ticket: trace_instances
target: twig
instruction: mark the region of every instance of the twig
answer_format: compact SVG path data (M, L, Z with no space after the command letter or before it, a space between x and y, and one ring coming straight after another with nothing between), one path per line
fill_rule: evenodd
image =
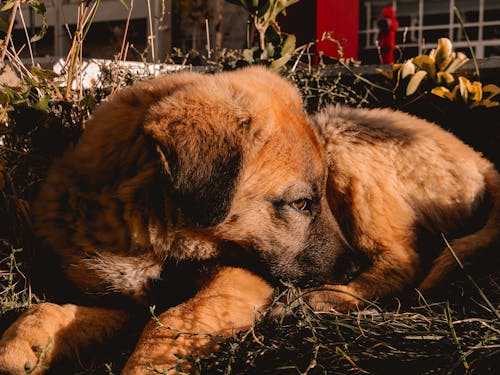
M155 50L154 35L152 17L151 5L150 0L147 0L148 21L149 23L149 33L148 38L149 40L149 44L151 48L151 53L152 63L156 62Z
M392 92L392 90L374 83L369 80L365 78L361 75L356 73L350 68L348 64L346 64L341 58L337 61L345 68L356 78L370 85L383 91L390 92Z
M29 153L26 152L23 152L6 147L7 146L0 145L0 150L6 151L8 152L15 153L19 155L25 156Z
M86 1L85 3L81 3L78 8L78 16L77 27L73 36L72 43L68 56L69 64L67 74L67 83L64 97L68 100L77 63L81 55L83 39L88 31L87 22L92 19L94 13L100 1L97 1L89 8L90 1Z
M207 57L209 60L211 57L211 53L210 38L209 23L208 19L205 19L205 20L206 41Z
M12 42L11 36L16 16L17 11L20 6L20 0L16 0L11 13L11 17L9 23L5 38L5 40L0 57L0 63L3 63L6 55L9 44L9 41Z
M335 347L336 351L341 354L343 358L344 358L357 370L362 373L367 374L368 374L368 372L359 367L349 355L343 350L338 346Z
M466 356L462 349L461 345L459 341L455 330L451 313L451 310L448 303L447 302L444 312L446 318L448 323L449 328L456 345L457 345L457 349L462 359L462 363L465 369L469 369L469 365L467 361Z
M470 50L474 65L475 69L475 73L479 79L480 73L478 64L475 53L472 47L472 45L465 27L462 16L461 16L460 12L456 6L454 6L454 11L457 17L465 37L468 45L469 50Z
M134 6L134 0L130 0L130 4L128 13L126 21L123 35L121 48L118 60L121 61L125 61L126 54L126 50L128 50L127 42L127 38L131 16Z
M155 313L155 306L151 306L149 310L152 316L153 320L155 320L159 327L164 328L176 334L176 338L182 335L185 335L191 337L199 336L212 338L215 337L225 337L221 335L207 333L197 332L186 331L177 329L166 325L162 323L158 316Z
M31 60L31 63L34 67L34 64L35 66L33 53L31 45L30 37L29 37L27 28L22 11L19 12L19 13L23 27L26 38L30 56Z

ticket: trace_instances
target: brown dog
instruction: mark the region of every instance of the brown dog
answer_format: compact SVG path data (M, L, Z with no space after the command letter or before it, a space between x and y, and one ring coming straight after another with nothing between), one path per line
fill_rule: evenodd
M453 269L456 263L441 237L443 233L450 241L451 248L462 261L481 249L491 249L498 245L500 230L500 176L492 164L451 134L435 125L404 113L387 109L365 110L331 106L314 116L313 121L323 136L329 172L327 186L328 202L344 234L352 248L362 252L367 258L367 268L346 285L326 285L327 290L306 294L309 301L316 310L338 309L343 310L354 309L364 304L358 297L367 300L393 295L412 285L424 290L437 286L443 277ZM321 263L312 267L326 269Z
M425 259L437 258L420 285L421 290L435 287L453 267L454 261L442 243L441 232L449 238L456 254L463 260L482 248L490 248L498 241L499 221L499 175L490 163L450 134L435 125L405 114L388 110L361 110L336 107L330 107L313 118L323 137L329 171L327 186L328 201L355 254L360 251L367 259L367 268L346 285L325 285L322 291L310 291L305 293L306 298L316 310L351 310L364 305L364 301L400 293L406 287L416 284L426 273ZM136 350L128 363L146 363L140 358L148 358L147 352L157 341L164 342L167 335L174 347L173 333L151 324L145 330ZM299 283L306 280L318 278L318 270L332 270L331 256L313 258L296 273L296 262L292 260L291 267L284 277ZM182 321L179 316L186 313L184 305L166 312L163 324ZM475 231L470 225L475 222L478 211L488 211L487 218L478 224L482 228ZM192 342L182 346L184 355L194 352ZM262 283L248 287L258 294L258 288L269 288ZM317 207L311 204L311 216L318 214ZM277 264L287 265L286 254L276 254L285 258ZM189 314L203 313L195 305ZM280 268L270 268L271 273L278 272ZM437 237L440 241L427 240Z
M152 302L149 298L150 286L163 276L164 264L184 260L202 260L232 256L237 259L256 255L267 265L270 274L299 281L309 277L324 282L334 282L336 258L344 252L345 242L329 209L326 197L326 172L323 148L318 135L303 112L299 93L282 78L262 68L211 75L182 73L140 84L123 90L99 107L88 122L79 142L54 164L34 206L36 234L57 256L60 267L69 280L100 308L43 303L29 310L5 332L0 343L0 370L9 374L40 373L58 358L74 354L84 346L105 340L126 323L131 313L118 304L105 308L103 302L111 296L121 296L146 306ZM246 270L228 267L208 272L200 278L201 290L190 300L165 312L147 328L123 373L144 373L147 368L167 369L178 363L175 354L199 354L213 347L218 335L225 335L251 325L258 309L268 303L272 293L271 286ZM183 288L174 281L163 290L164 299L170 290ZM179 332L195 332L199 335L179 335ZM158 328L158 321L173 329Z

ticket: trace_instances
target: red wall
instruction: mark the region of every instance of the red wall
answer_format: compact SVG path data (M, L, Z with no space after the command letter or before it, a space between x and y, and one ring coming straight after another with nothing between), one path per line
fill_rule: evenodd
M358 52L359 5L359 0L317 0L316 15L316 33L318 40L322 36L324 32L331 31L334 39L340 40L344 39L346 41L342 44L344 52L344 57L348 57L357 58ZM325 41L317 44L317 52L321 51L325 54L332 57L338 57L337 48L337 44L327 41Z

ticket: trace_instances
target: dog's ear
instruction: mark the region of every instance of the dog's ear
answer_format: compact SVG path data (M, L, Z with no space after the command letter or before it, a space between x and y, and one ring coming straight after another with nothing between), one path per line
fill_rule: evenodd
M225 105L207 105L203 103L185 103L178 104L171 101L154 110L155 115L147 119L144 129L152 140L167 179L168 193L173 205L181 210L183 217L195 225L206 227L216 225L227 216L243 160L242 141L251 121L247 115L232 109Z

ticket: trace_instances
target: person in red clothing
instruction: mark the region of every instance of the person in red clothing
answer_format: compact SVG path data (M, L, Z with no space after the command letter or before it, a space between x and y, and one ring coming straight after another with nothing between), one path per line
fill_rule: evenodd
M392 64L394 61L394 51L396 48L396 39L395 37L398 26L398 22L396 17L396 13L392 6L388 5L382 10L380 18L377 23L379 30L379 45L383 64Z

